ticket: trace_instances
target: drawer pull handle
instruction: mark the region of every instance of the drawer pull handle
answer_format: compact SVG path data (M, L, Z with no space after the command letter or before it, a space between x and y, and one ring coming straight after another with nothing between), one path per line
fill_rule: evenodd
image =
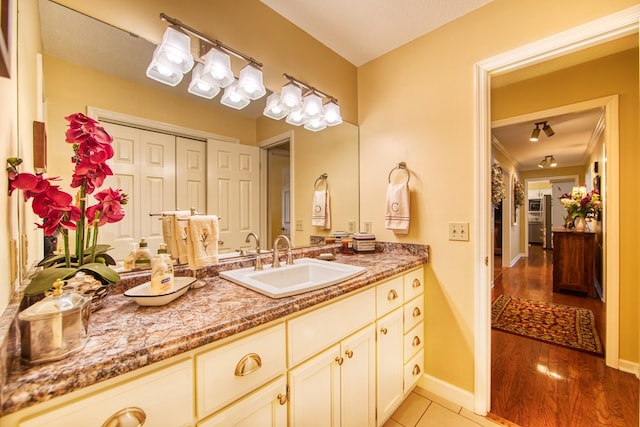
M117 412L108 418L106 422L101 427L139 427L143 426L146 420L146 414L141 408L135 407L128 407Z
M414 376L420 374L421 370L419 366L419 365L415 364L413 368L412 373Z
M420 316L421 314L421 312L419 308L417 307L415 307L413 311L413 317L415 318Z
M415 347L420 345L421 343L421 341L419 337L418 336L414 336L412 343L413 346Z
M386 327L382 327L380 330L381 334L386 335L388 331Z
M398 298L398 293L393 289L389 291L387 298L390 301L392 301Z
M255 353L249 353L242 358L238 363L235 370L235 376L245 376L250 374L256 371L262 367L262 363L261 359L259 355Z
M353 356L353 351L349 350L347 350L346 349L345 354L350 360Z
M421 282L417 278L413 280L412 285L413 288L417 288L421 286Z
M344 361L344 359L342 357L336 356L335 361L339 364L337 365L342 365Z
M286 394L278 394L277 397L278 401L280 405L284 405L288 402L288 398Z

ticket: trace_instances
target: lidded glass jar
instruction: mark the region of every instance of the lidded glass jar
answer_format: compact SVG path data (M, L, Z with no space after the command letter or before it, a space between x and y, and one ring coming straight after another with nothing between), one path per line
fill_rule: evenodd
M82 348L88 335L88 329L91 297L74 292L63 292L62 287L64 282L58 279L54 284L54 289L53 293L19 313L18 317L21 337L21 355L24 360L31 363L41 363L59 360Z

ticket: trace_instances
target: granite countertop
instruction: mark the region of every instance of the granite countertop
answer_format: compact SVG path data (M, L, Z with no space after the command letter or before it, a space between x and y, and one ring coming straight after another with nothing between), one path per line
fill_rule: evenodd
M2 416L30 406L100 382L222 339L340 296L420 265L428 261L428 246L420 245L378 244L377 252L371 254L337 255L335 261L367 267L366 273L347 281L323 289L285 298L273 299L223 279L212 273L200 278L201 286L189 290L186 294L165 306L155 307L142 307L123 295L122 289L107 298L104 308L90 315L89 337L83 349L60 361L32 366L22 363L12 363L2 388ZM145 279L138 277L129 286L134 286ZM310 256L304 253L296 256Z

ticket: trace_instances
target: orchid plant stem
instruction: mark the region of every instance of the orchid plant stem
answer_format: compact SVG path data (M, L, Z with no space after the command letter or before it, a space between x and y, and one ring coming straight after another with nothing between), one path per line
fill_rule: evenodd
M78 265L82 264L84 256L85 227L86 196L86 189L85 185L81 185L79 191L79 207L81 212L80 217L76 224L76 254Z
M91 254L91 263L95 262L95 257L97 242L100 212L96 211L94 220L93 225L92 249Z
M70 269L70 259L69 244L69 240L68 231L63 228L60 230L63 238L64 251L65 257L65 266Z

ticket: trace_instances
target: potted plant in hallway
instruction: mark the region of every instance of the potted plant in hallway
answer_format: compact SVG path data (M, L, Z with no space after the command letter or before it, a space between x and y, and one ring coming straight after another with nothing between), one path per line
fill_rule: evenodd
M8 158L9 194L16 190L22 190L26 201L31 200L32 211L43 221L36 225L43 230L45 236L59 234L62 238L62 253L47 257L38 264L39 269L32 274L24 291L27 296L39 295L50 289L57 279L72 281L77 286L87 285L90 291L98 291L100 296L105 295L109 285L118 281L120 276L108 265L115 265L115 261L106 253L110 246L97 244L99 227L107 223L116 223L124 218L123 205L127 204L127 195L118 189L109 188L99 191L106 177L113 174L106 162L115 154L111 145L113 139L97 121L80 113L76 113L64 118L70 123L66 135L66 142L72 144L74 170L70 187L78 189L76 199L53 183L59 178L46 178L41 174L21 173L17 170L22 161L18 158ZM75 232L74 251L70 249L70 230ZM91 194L96 201L91 205L88 199Z

